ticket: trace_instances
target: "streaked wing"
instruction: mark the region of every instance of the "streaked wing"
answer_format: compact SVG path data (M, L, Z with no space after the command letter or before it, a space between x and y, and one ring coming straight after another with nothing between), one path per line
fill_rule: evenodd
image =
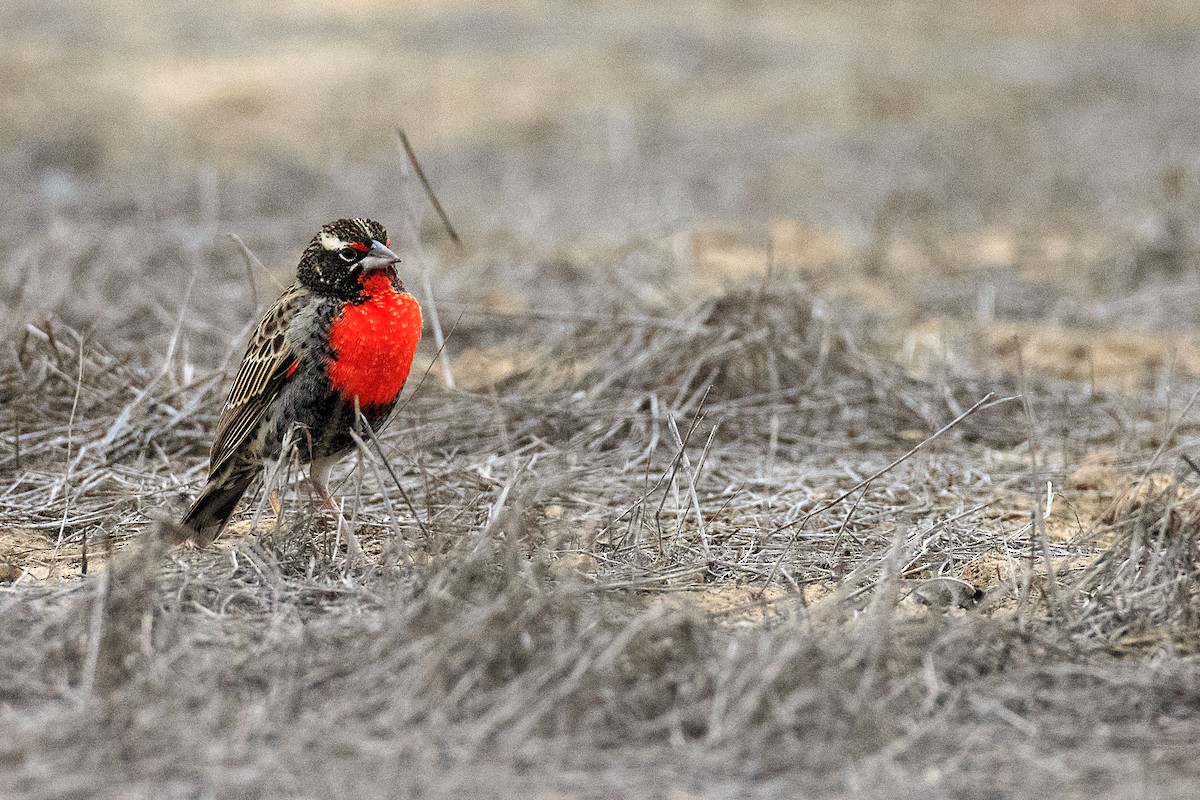
M264 315L250 336L246 354L239 368L227 401L218 422L210 457L210 473L215 474L233 454L237 452L257 428L270 402L280 390L296 357L287 341L286 334L289 324L309 294L307 289L296 283L287 290Z

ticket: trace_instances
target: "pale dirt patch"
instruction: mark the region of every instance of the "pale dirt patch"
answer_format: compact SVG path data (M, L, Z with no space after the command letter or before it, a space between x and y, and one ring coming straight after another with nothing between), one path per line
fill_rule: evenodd
M1022 363L1039 374L1093 384L1098 387L1126 390L1150 384L1162 376L1167 367L1171 365L1180 377L1189 377L1200 373L1200 344L1193 335L1161 334L1117 329L1101 331L1084 331L1053 324L1027 323L995 323L984 328L986 345L999 367L1017 373Z
M698 227L692 231L690 239L692 265L697 276L717 288L731 279L741 279L765 275L769 262L769 254L765 248L746 242L742 234L724 227L710 224Z
M513 375L528 365L537 361L537 356L529 353L515 353L510 348L496 347L468 347L460 351L453 363L452 367L455 383L462 388L474 391L484 390Z
M1027 374L1074 381L1103 390L1128 391L1155 385L1169 374L1180 380L1200 374L1200 339L1193 335L1165 334L1125 329L1096 331L1071 328L1055 323L1027 322L994 322L986 324L936 317L913 324L906 337L904 348L908 363L919 369L942 363L975 370L985 365L990 372L1013 375Z
M279 524L277 518L260 518L257 522L253 519L245 519L233 522L228 525L217 540L218 545L223 540L234 537L267 536L274 534L277 530Z
M789 611L787 601L780 602L790 595L798 605L799 601L794 594L774 586L763 589L757 586L722 583L676 591L653 595L652 604L660 605L673 610L702 613L714 621L733 627L750 627L760 625ZM828 593L828 587L805 587L805 603L813 602Z
M779 219L772 224L770 236L770 256L777 265L784 268L796 268L806 271L827 269L834 265L845 264L855 257L857 250L856 244L849 231L816 228L791 219Z
M985 591L1004 585L1011 585L1030 568L1029 558L1012 558L997 552L989 552L973 560L964 567L961 579ZM1096 556L1079 557L1072 556L1051 559L1056 579L1061 579L1069 574L1084 570L1093 564ZM1044 560L1039 557L1032 565L1034 575L1044 576L1047 572ZM1002 603L989 609L996 610L1008 607Z
M19 581L23 582L67 579L81 577L83 568L83 549L78 542L57 543L49 537L37 531L14 526L0 528L0 583ZM108 556L93 543L87 555L88 574L103 568Z

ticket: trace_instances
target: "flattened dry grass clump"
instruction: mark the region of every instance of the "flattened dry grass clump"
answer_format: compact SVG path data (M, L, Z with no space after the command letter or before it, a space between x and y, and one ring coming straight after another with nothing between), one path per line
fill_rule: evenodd
M1145 476L1114 506L1106 522L1105 533L1110 543L1070 589L1079 598L1072 619L1080 635L1087 636L1116 652L1132 654L1164 648L1182 654L1200 652L1200 493L1186 479Z
M177 487L189 479L176 471L182 460L207 448L208 407L217 403L215 375L191 381L169 352L157 371L146 362L163 358L147 353L136 355L114 353L100 337L85 335L60 323L46 322L19 330L0 352L0 386L6 400L1 414L8 446L0 454L0 518L0 559L16 547L23 565L36 564L42 570L83 570L86 548L103 549L105 538L124 539L141 526L146 512L163 504L163 487Z
M756 289L732 289L707 300L680 319L688 322L675 329L628 330L619 339L601 335L597 342L612 348L600 370L583 375L582 383L597 394L611 387L670 396L672 391L682 408L690 397L708 389L723 399L738 399L770 393L808 393L823 377L841 374L852 376L864 372L863 357L854 358L847 336L822 313L819 304L799 287L784 289L763 287Z
M212 399L213 375L185 383L177 372L171 351L157 356L165 364L156 371L144 361L155 356L149 353L134 355L113 352L101 337L85 334L50 320L43 325L29 325L16 335L4 354L2 384L14 427L19 427L22 435L0 467L14 470L23 462L37 465L71 446L76 457L114 464L144 459L157 451L170 454L194 444L206 434L195 423L195 408Z
M706 390L723 399L741 399L758 396L791 397L808 394L816 387L856 377L863 381L878 377L883 365L875 365L854 347L847 332L830 319L820 303L800 286L763 286L755 288L733 288L685 309L650 307L637 314L591 317L553 344L548 364L571 364L574 369L553 375L533 369L518 377L530 387L541 377L548 389L567 376L571 387L597 397L604 394L656 393L673 407L691 408ZM639 302L630 294L629 304Z
M541 397L585 422L597 409L610 415L617 409L628 416L694 415L701 407L722 419L734 435L756 440L772 428L771 418L784 414L789 422L785 439L793 432L834 429L855 437L877 439L901 431L935 429L953 416L931 387L858 346L849 330L829 317L821 302L799 286L780 278L762 287L730 289L688 308L644 307L631 295L623 314L593 315L542 346L543 356L496 385L501 397ZM561 431L547 430L542 435L571 438L587 426L558 425ZM607 426L593 433L610 440L616 432ZM641 431L636 427L620 431L636 437Z

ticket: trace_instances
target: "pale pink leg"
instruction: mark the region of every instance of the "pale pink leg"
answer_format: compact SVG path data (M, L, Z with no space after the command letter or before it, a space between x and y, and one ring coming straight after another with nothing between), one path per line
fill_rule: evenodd
M312 462L309 482L324 507L332 511L337 522L337 532L339 537L344 537L347 543L347 555L354 563L365 559L365 554L349 522L345 517L341 508L333 499L328 490L328 478L337 459L323 459Z

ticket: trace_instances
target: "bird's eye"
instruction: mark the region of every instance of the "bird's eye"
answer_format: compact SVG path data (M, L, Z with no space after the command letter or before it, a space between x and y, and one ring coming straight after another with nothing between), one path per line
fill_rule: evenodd
M352 263L358 258L359 254L354 248L347 246L342 248L338 251L338 255L345 263Z

